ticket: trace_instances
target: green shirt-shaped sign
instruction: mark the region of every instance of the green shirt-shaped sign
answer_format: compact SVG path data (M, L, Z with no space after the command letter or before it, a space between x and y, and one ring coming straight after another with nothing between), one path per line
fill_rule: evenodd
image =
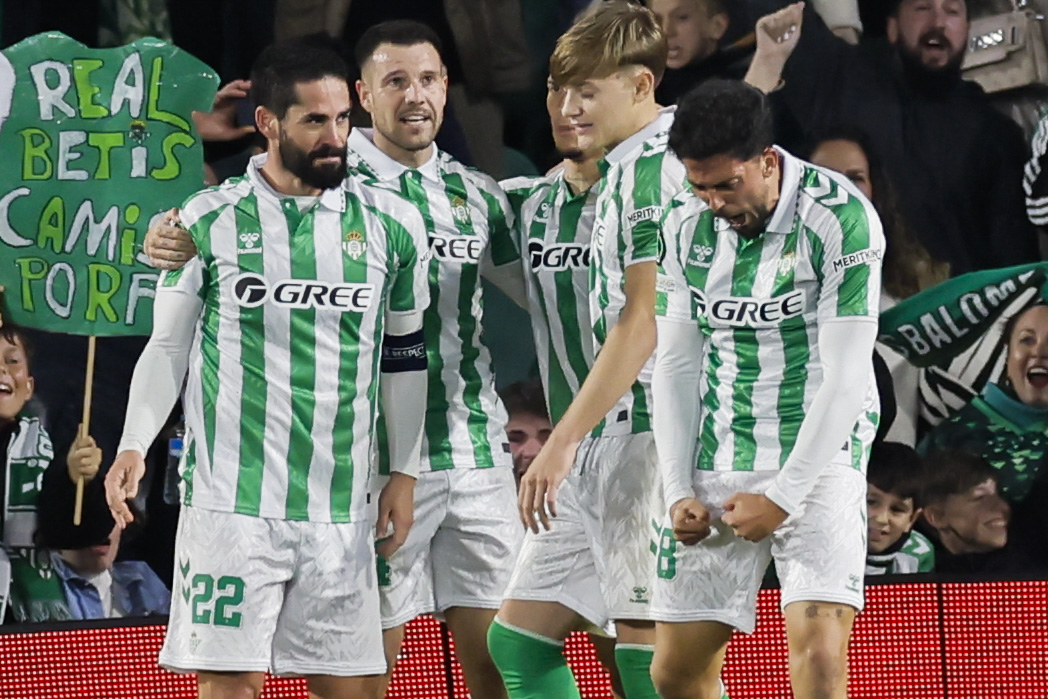
M0 172L0 285L4 285L3 304L15 323L51 331L100 336L149 334L152 326L152 303L158 272L146 264L140 248L151 220L203 186L203 151L191 117L193 110L209 111L219 80L213 71L194 57L161 40L147 38L114 49L90 49L60 33L44 33L18 43L0 53L0 150L5 156Z

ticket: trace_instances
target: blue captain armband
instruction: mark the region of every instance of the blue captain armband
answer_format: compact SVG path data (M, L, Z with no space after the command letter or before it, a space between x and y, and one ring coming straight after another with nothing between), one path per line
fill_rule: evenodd
M381 354L381 373L392 373L418 371L425 371L427 367L427 361L423 329L404 335L384 335Z

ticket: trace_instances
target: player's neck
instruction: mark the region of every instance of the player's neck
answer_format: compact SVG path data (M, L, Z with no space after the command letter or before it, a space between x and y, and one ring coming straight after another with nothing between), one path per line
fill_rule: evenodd
M323 190L308 185L284 167L272 148L260 171L261 175L277 193L288 196L319 196Z
M590 189L601 177L598 165L599 159L593 158L575 160L567 160L564 169L564 178L573 194L579 194Z
M430 160L436 147L433 142L421 150L411 150L400 147L382 135L376 128L374 134L374 145L383 153L403 166L411 168L418 168Z

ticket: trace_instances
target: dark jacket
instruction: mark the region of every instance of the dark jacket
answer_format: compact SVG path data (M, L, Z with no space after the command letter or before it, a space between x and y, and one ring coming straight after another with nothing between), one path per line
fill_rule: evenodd
M802 39L784 69L785 86L773 95L776 103L811 141L823 131L846 124L865 130L895 184L903 214L929 252L938 259L950 262L953 275L975 270L1005 267L1039 260L1036 232L1025 216L1022 174L1028 150L1019 126L994 110L980 87L957 77L931 84L905 68L894 47L882 44L853 47L833 36L814 12L806 11Z

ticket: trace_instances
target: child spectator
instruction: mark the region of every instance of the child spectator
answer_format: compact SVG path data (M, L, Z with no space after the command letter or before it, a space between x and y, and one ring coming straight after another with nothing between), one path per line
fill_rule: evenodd
M501 390L500 396L506 408L508 416L506 431L514 466L514 474L518 483L547 440L553 428L548 413L541 384L538 380L517 381Z
M912 528L922 512L921 483L920 479L921 459L911 447L897 442L885 442L874 445L867 470L868 546L866 575L916 573L931 572L934 568L934 550L930 540Z
M1010 536L1011 508L999 493L998 482L999 472L983 457L970 452L945 450L928 457L925 463L921 496L923 501L923 518L929 527L929 533L935 548L936 572L1026 571L1030 566L1029 548L1024 536Z

